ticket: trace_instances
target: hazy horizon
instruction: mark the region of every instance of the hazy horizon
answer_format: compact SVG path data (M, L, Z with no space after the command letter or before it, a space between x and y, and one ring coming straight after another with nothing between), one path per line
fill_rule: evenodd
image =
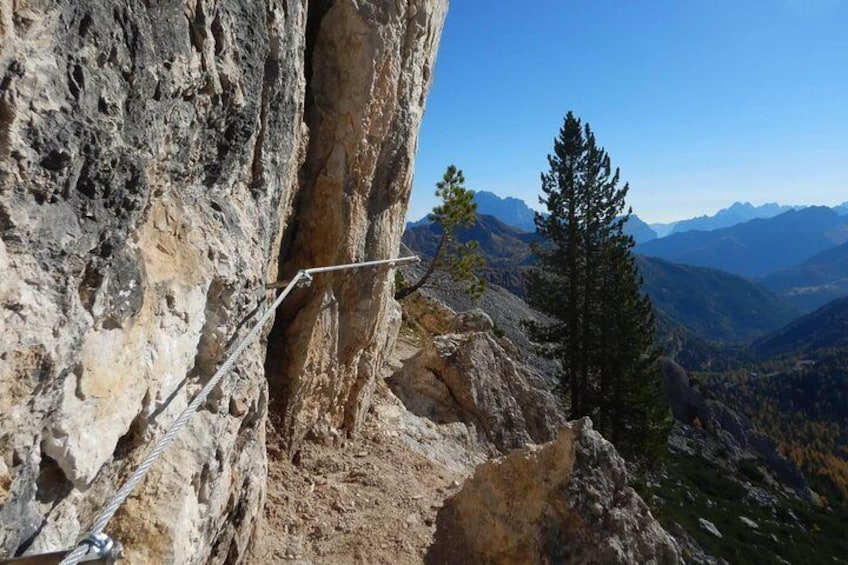
M688 216L676 218L669 220L655 220L651 218L643 216L639 211L634 209L633 213L639 217L643 221L649 224L670 224L690 219L701 216L713 216L719 212L730 207L734 204L749 204L755 207L771 204L796 207L823 206L833 208L842 205L848 204L848 200L821 203L779 202L772 201L754 202L738 200L729 203L716 209L692 216ZM542 205L529 202L518 196L507 194L499 194L490 190L479 189L474 192L489 192L503 199L510 198L516 198L523 201L532 209L539 211L545 211ZM407 215L406 222L414 222L420 220L429 213L429 209L417 216L412 216L411 208Z
M630 3L608 0L586 3L564 0L538 0L531 9L515 0L494 3L468 0L450 5L420 139L409 221L425 215L435 203L433 187L449 163L464 169L468 188L519 198L537 209L540 173L547 170L546 158L567 110L589 123L630 186L629 205L648 223L666 223L717 212L735 202L836 206L848 199L848 172L842 163L848 151L848 67L842 59L848 44L842 25L848 18L848 3L831 0L758 0Z

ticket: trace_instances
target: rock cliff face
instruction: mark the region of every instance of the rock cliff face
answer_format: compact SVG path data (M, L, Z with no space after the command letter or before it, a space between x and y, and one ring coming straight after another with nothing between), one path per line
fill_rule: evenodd
M312 266L395 256L410 184L412 156L447 0L367 1L243 0L188 0L184 2L0 1L0 504L0 555L68 547L225 356L238 328L249 325L268 294L264 282ZM311 289L300 291L280 314L269 347L254 345L107 528L126 545L131 562L162 563L240 562L264 496L267 384L290 451L319 420L354 430L364 409L394 322L386 271L318 277Z
M414 0L390 3L376 0L368 2L318 2L310 7L310 26L307 32L311 69L306 116L310 134L293 221L284 233L281 278L286 278L304 266L338 264L397 256L409 194L417 136L447 0ZM285 305L278 319L268 363L271 393L290 452L316 423L355 430L367 408L384 353L400 325L400 312L393 298L393 278L381 269L318 277L312 287Z

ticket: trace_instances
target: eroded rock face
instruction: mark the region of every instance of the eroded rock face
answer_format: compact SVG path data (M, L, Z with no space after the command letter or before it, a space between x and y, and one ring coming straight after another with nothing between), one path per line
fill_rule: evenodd
M436 336L432 343L406 362L401 370L389 379L389 385L410 412L439 424L463 423L472 430L479 450L494 454L501 453L533 443L544 443L554 438L565 419L553 395L543 388L539 378L509 354L500 341L486 330ZM456 318L458 326L476 328L486 324L481 316L467 313Z
M69 546L222 360L237 327L248 326L267 295L264 282L301 267L396 255L408 193L414 144L446 4L436 1L311 3L300 0L191 0L172 2L73 0L18 2L0 0L0 491L0 555L50 550ZM106 530L125 544L131 563L239 562L265 495L266 347L256 343L166 453ZM284 312L285 372L288 384L279 389L293 446L320 414L352 427L367 404L368 390L394 322L386 271L320 280Z
M397 3L376 0L359 2L318 2L310 7L309 49L312 54L306 120L311 133L296 211L296 219L284 236L281 278L288 278L301 268L389 258L397 255L410 189L413 158L440 31L445 15L447 0L409 0ZM268 367L274 412L278 415L288 451L292 452L317 424L354 431L368 408L375 381L401 321L400 311L393 299L393 279L385 268L317 275L311 288L298 293L283 307L274 331Z
M435 540L426 557L426 563L524 564L529 563L622 563L635 564L680 562L679 551L675 542L650 514L646 505L627 484L627 475L624 461L610 444L594 431L587 417L563 429L554 442L517 451L501 459L482 464L454 497L448 500L438 516Z

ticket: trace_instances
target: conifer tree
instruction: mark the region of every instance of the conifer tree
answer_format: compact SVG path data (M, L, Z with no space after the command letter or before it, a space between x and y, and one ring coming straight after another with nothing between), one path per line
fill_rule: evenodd
M400 300L410 295L426 284L437 269L445 270L454 281L464 285L465 292L475 298L479 297L486 288L486 281L476 273L485 266L485 261L478 251L479 242L471 240L463 244L455 241L454 234L456 229L473 225L476 219L477 204L473 200L474 192L464 186L465 180L463 172L453 165L449 165L441 180L436 185L437 189L435 194L441 201L428 216L429 220L439 226L442 232L435 252L424 274L415 283L409 284L401 277L397 279L396 299Z
M554 153L548 157L550 171L542 175L542 195L539 200L547 209L548 215L537 214L535 223L543 242L533 247L540 264L527 275L527 294L530 304L551 317L554 321L549 325L530 324L531 337L542 345L543 352L561 362L560 388L571 418L591 416L600 431L626 453L650 455L662 449L670 420L662 396L658 351L653 344L654 322L650 301L641 291L641 283L631 251L635 241L622 230L632 211L625 211L625 199L630 186L619 187L619 169L612 170L609 155L597 143L592 130L569 112L554 144Z

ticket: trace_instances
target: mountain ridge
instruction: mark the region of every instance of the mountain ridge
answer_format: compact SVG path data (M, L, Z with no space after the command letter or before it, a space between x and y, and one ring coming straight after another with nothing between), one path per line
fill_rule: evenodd
M646 256L636 256L637 266L644 281L643 288L656 308L700 337L715 343L742 343L751 341L783 326L799 316L799 311L765 287L739 276L711 268L681 265L657 258Z
M675 222L671 230L671 234L689 231L710 231L739 224L753 219L773 217L790 210L804 208L805 206L784 205L773 202L756 206L748 202L741 202L737 201L726 208L720 210L712 215L703 215Z
M535 211L527 205L524 200L514 197L502 197L487 191L476 191L474 195L474 200L477 205L477 214L483 216L490 216L511 227L530 233L535 232ZM657 238L657 234L650 226L635 214L631 214L629 221L625 225L625 233L632 236L637 243L648 241ZM406 223L407 229L425 226L431 223L428 215L417 220Z
M674 234L635 246L636 253L658 257L678 263L713 268L750 277L762 277L779 270L789 268L826 249L848 241L848 218L840 216L830 208L821 206L788 211L772 218L751 220L742 224L710 231L689 231Z
M786 297L804 311L812 311L835 299L848 295L848 242L819 252L797 266L772 273L759 281L769 289Z
M848 297L831 301L815 311L793 321L775 332L756 341L752 346L759 357L764 358L773 357L788 353L799 354L807 356L824 349L843 349L848 348Z

